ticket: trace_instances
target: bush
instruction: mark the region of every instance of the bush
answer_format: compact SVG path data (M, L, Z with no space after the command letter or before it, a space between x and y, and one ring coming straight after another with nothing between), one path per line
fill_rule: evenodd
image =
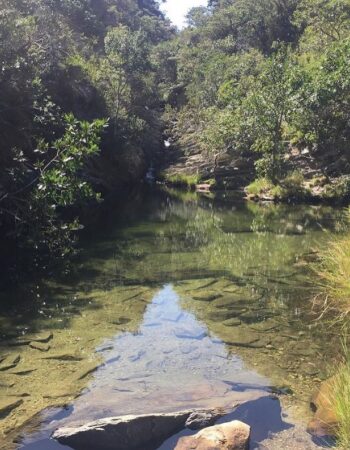
M197 185L200 181L200 175L196 174L174 173L176 174L163 174L163 177L166 183L170 184L177 187L182 187L191 188Z
M346 236L328 244L328 247L321 251L319 257L319 262L315 268L320 280L321 291L327 302L334 309L341 312L347 316L350 311L350 236Z
M246 188L246 192L251 195L258 196L262 194L270 192L273 187L274 187L273 183L266 178L258 178L249 185Z
M323 195L325 199L332 200L345 201L350 199L350 175L345 175L340 177L333 183L326 186L325 190Z
M304 187L304 175L299 171L294 171L283 179L279 184L273 184L268 178L259 178L252 183L246 188L246 192L251 195L259 197L262 193L277 200L302 200L311 194L309 190Z
M311 193L304 185L305 181L304 176L301 171L294 171L286 176L280 183L280 184L272 189L272 194L277 198L283 200L289 200L287 199L296 200L303 200L308 197Z

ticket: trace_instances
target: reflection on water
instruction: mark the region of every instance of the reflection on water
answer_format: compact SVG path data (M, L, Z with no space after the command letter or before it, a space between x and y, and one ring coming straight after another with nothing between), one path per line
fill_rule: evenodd
M68 421L73 422L80 419L96 419L109 415L116 415L185 409L193 407L220 406L230 407L246 396L233 391L230 382L252 386L255 396L268 384L268 380L245 368L240 358L236 355L229 355L225 345L191 314L181 309L178 302L178 296L171 286L165 286L154 298L152 302L147 308L143 322L137 334L125 333L104 342L100 349L108 348L104 353L105 363L96 373L87 391L75 402L74 411Z
M312 292L306 270L316 247L347 227L344 211L325 207L286 206L245 204L219 196L213 200L186 193L185 198L153 193L150 198L138 197L123 208L107 208L98 227L86 236L81 256L69 278L52 277L3 295L4 307L0 315L1 332L0 353L0 388L3 416L0 426L6 445L14 439L18 441L18 428L46 407L73 404L70 416L43 427L39 435L26 428L26 449L63 448L45 440L51 428L63 423L94 419L102 416L175 410L190 407L231 406L237 402L265 398L272 392L294 394L285 396L282 404L289 406L305 405L311 389L326 376L325 369L335 349L333 336L319 323L315 326L309 300ZM52 419L36 417L30 424Z

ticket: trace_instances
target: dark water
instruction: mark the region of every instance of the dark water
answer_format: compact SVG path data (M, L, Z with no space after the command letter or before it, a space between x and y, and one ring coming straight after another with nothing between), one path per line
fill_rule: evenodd
M84 236L81 255L68 276L53 276L2 294L0 362L0 388L3 413L0 424L4 447L42 450L65 448L47 439L53 429L68 423L79 423L107 416L171 411L196 407L223 407L229 409L240 403L244 406L237 409L254 428L253 445L263 442L271 433L286 432L296 425L282 410L287 407L306 427L307 419L307 400L317 384L327 376L327 367L336 354L337 342L326 324L316 322L311 306L313 290L309 269L315 250L335 235L347 230L346 214L341 210L328 207L247 204L228 194L211 199L191 193L153 193L138 195L126 205L109 204ZM174 448L174 438L163 445L162 450Z

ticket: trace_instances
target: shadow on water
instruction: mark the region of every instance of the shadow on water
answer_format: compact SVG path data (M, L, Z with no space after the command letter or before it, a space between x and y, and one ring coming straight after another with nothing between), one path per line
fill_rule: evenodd
M252 432L251 436L250 449L251 450L258 448L259 443L268 438L273 434L276 433L293 428L293 425L289 424L282 419L282 409L279 400L275 397L267 396L247 403L236 408L234 412L224 417L216 423L219 424L235 420L239 420L251 426ZM189 430L184 430L166 441L160 446L158 450L173 450L179 438L186 436L190 436L197 433Z
M267 396L246 403L238 407L231 413L216 422L216 424L220 424L236 420L242 421L251 427L251 436L249 450L269 449L264 445L262 448L261 443L270 439L275 435L281 432L293 429L294 425L288 423L288 419L284 420L285 416L278 398L271 396ZM190 436L196 433L190 430L184 430L179 433L166 440L157 450L173 450L181 437ZM329 448L335 445L334 440L328 440L321 438L312 438L313 442L321 448Z

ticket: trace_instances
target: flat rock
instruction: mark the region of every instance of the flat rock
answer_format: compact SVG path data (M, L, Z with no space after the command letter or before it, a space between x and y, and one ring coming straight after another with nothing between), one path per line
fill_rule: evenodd
M260 342L260 338L261 337L247 334L246 335L242 334L241 336L233 337L231 338L233 339L228 338L224 339L224 343L233 346L247 348L260 348L264 347L268 343Z
M39 342L38 342L32 341L34 342L30 342L29 346L33 349L38 350L42 352L46 352L50 350L50 345L45 343Z
M36 336L32 339L31 340L35 342L46 343L53 339L53 333L51 332L47 332Z
M280 324L278 322L267 320L269 321L265 321L257 323L250 325L250 328L255 331L260 332L268 332L276 330L280 328Z
M22 399L18 399L16 400L0 400L0 418L3 418L10 414L11 412L23 403L23 400Z
M233 421L219 425L218 425L203 429L194 436L184 437L179 440L174 450L248 450L250 437L250 427L242 422L238 421Z
M31 335L16 339L16 340L9 343L10 346L21 346L28 345L32 342L47 343L51 340L53 339L53 333L51 332L45 332L38 335Z
M123 325L125 325L131 322L131 319L129 318L123 317L119 317L121 318L118 318L112 321L111 323L118 326Z
M41 359L49 360L66 361L70 361L75 362L82 361L84 358L82 356L75 354L65 353L61 353L63 354L54 354L43 358Z
M216 309L208 314L208 318L214 322L217 322L226 321L233 318L237 318L241 315L242 311L238 311L222 309Z
M193 296L193 299L197 301L210 302L212 302L222 297L222 295L218 293L214 293L210 294L209 293L205 294L201 294L199 295L197 294Z
M237 318L232 318L223 322L223 326L224 325L228 327L235 327L241 325L241 320Z
M129 450L146 448L148 446L154 446L155 449L165 440L183 429L187 420L193 412L187 410L182 412L163 414L139 415L141 416L130 415L121 417L107 418L92 422L76 428L65 427L57 430L53 433L52 437L60 443L68 446L76 450Z
M5 358L0 365L0 371L6 371L11 369L17 366L21 359L21 356L18 354L14 355L12 355Z
M187 339L200 340L206 337L208 332L204 329L199 327L198 328L194 327L194 328L179 327L179 328L175 330L175 336L181 339Z

